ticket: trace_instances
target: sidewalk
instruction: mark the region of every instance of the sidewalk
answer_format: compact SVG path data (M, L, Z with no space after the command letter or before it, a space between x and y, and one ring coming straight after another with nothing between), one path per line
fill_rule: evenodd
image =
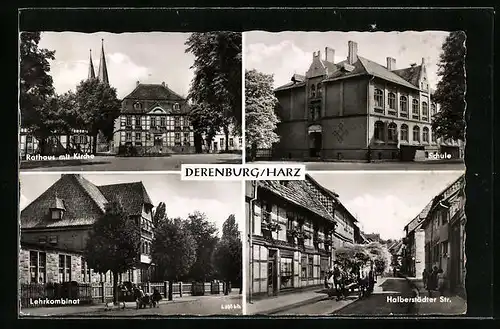
M442 295L435 291L432 296L436 300L433 302L428 302L416 303L417 311L419 315L455 315L466 314L467 308L467 301L462 297L455 295L451 295L446 292ZM428 293L424 287L423 281L414 277L405 277L405 278L413 289L417 291L419 297L428 297Z
M278 296L269 297L264 299L256 300L251 303L247 303L247 315L267 315L275 313L283 312L290 309L317 302L329 298L323 286L318 286L313 288L294 293L285 293Z

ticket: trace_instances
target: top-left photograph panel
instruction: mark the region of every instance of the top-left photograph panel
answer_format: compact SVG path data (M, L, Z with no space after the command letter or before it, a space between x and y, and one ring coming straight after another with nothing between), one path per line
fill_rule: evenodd
M133 33L20 32L19 37L19 152L21 171L179 171L182 164L238 164L242 162L243 141L241 132L242 106L242 67L241 62L242 40L240 32L174 33L159 32Z

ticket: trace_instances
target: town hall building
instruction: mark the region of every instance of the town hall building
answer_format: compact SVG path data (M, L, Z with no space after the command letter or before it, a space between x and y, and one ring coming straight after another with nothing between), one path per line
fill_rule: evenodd
M314 52L311 64L305 75L293 74L291 82L276 89L275 94L279 101L278 111L281 121L277 129L280 139L273 149L273 156L277 158L300 159L345 160L407 159L412 161L418 149L427 154L437 152L451 154L453 158L463 157L463 146L460 142L438 139L431 129L432 116L439 111L438 105L433 101L427 74L427 66L423 58L420 65L413 64L409 67L397 69L395 58L388 57L386 65L381 65L359 55L357 42L348 41L348 58L336 64L334 60L335 50L327 47L323 58L320 51Z
M127 148L133 148L138 155L156 155L178 153L195 153L194 136L194 131L189 119L190 107L187 100L170 89L164 82L160 84L143 84L137 81L135 89L123 99L120 116L115 121L114 138L113 136L114 154L120 154L126 152Z

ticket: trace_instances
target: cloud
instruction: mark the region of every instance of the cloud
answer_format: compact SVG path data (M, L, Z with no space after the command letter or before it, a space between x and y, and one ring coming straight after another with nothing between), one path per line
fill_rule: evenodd
M113 87L117 89L118 97L122 98L132 91L135 86L135 82L138 80L142 81L148 78L150 70L149 68L137 64L132 61L130 57L122 53L116 52L108 54L106 60L110 82ZM89 63L88 59L71 61L60 61L56 60L52 61L50 74L52 75L55 89L59 93L63 93L70 90L75 91L77 86L80 82L88 77ZM99 64L99 59L94 59L94 69L97 76Z
M272 45L267 45L263 43L259 43L249 44L245 50L245 69L255 69L261 72L274 75L275 87L288 83L293 73L303 74L309 67L312 58L312 54L303 51L292 42L285 40L278 44Z
M20 210L23 210L31 201L26 197L25 197L22 193L20 197L19 204Z
M418 214L421 209L418 207L408 205L402 200L396 196L392 195L388 195L383 197L378 197L366 194L364 194L344 203L351 213L357 217L365 233L380 233L381 237L385 239L393 238L399 238L403 236L403 226Z
M174 197L169 199L169 201L166 205L166 212L169 217L172 218L178 217L185 218L196 211L199 211L206 214L209 221L215 223L219 231L220 236L222 233L222 228L224 221L228 218L230 214L234 214L240 231L240 233L243 229L244 221L237 205L230 205L226 202L222 202L214 199L196 198L188 198Z

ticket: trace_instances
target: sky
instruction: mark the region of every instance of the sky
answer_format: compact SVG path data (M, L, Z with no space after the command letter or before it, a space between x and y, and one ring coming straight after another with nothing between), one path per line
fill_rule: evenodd
M335 49L335 63L346 59L348 51L348 41L355 41L358 45L358 54L363 57L386 66L386 57L396 58L396 69L408 67L413 63L420 65L423 57L426 61L430 88L435 89L438 78L437 73L437 65L442 44L449 32L437 31L415 32L288 32L272 33L260 31L253 31L245 34L244 41L244 53L245 69L254 69L267 74L274 74L275 86L276 88L289 82L293 74L305 74L309 67L313 56L313 52L320 50L323 60L326 46Z
M441 192L450 184L461 176L464 172L456 171L441 172L429 171L415 172L395 171L390 173L376 172L369 172L315 173L310 175L320 184L338 194L341 202L358 219L360 228L366 233L380 233L381 239L398 239L404 236L404 226L416 217L431 200L435 196Z
M206 214L209 221L215 223L219 230L219 235L222 235L222 225L230 214L234 214L240 231L242 231L244 223L243 214L242 182L236 181L181 181L180 174L86 174L82 176L96 185L101 185L142 181L155 207L161 202L165 202L167 215L172 218L177 217L186 218L191 213L197 210ZM33 201L61 177L61 174L30 174L22 173L20 177L21 189L20 206L21 210Z
M55 60L50 62L51 69L50 74L53 78L56 93L61 94L76 88L80 81L88 78L90 50L92 50L92 59L97 76L101 52L101 39L104 39L104 45L110 85L116 88L119 99L129 94L136 87L136 81L160 84L164 82L175 92L183 96L187 95L194 74L190 67L194 61L194 55L185 52L186 47L184 44L190 33L173 33L159 32L137 33L124 33L118 34L102 32L96 33L55 32L42 32L39 47L55 51Z

